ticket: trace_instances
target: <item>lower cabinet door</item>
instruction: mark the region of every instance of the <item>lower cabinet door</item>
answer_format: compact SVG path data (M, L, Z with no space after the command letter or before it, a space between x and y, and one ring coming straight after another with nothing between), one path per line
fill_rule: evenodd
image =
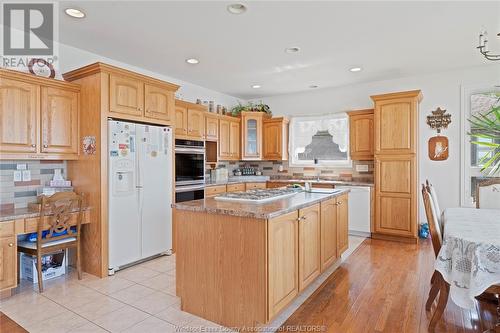
M295 211L290 213L268 220L268 273L269 279L268 292L268 313L269 319L273 317L291 301L299 292L298 281L298 212Z
M321 202L321 272L325 271L331 264L335 262L338 257L337 252L337 211L336 198L331 199L323 202Z
M16 287L17 283L17 251L16 236L0 238L0 290L9 289Z
M337 255L339 256L347 250L349 245L348 244L348 198L347 193L338 197L336 201L337 209Z
M321 269L320 256L320 236L321 232L320 225L320 205L318 204L299 210L299 291L301 291L307 287L320 273Z

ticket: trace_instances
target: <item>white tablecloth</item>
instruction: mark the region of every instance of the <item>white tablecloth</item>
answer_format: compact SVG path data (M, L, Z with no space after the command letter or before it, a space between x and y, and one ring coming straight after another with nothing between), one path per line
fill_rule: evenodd
M500 209L453 208L444 210L443 217L444 229L443 244L435 264L435 269L439 271L450 285L450 295L454 303L463 308L472 308L474 304L474 297L479 295L492 285L500 283Z

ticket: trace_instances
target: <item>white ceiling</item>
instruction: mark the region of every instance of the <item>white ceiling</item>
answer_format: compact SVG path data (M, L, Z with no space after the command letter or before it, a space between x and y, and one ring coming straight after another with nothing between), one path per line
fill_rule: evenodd
M73 6L83 9L88 16L82 20L74 19L60 15L60 36L61 42L130 64L245 99L310 90L309 86L314 84L323 88L413 75L488 64L476 50L478 32L485 28L490 31L491 46L500 53L500 38L494 38L500 30L500 2L461 2L397 2L269 1L243 1L249 10L241 16L227 13L226 6L234 2L221 1L62 1L60 9ZM302 48L298 54L286 54L283 49L295 46ZM196 66L185 64L185 58L197 57L201 62ZM358 74L347 71L351 66L361 66L364 70ZM260 84L262 89L251 89L251 84Z

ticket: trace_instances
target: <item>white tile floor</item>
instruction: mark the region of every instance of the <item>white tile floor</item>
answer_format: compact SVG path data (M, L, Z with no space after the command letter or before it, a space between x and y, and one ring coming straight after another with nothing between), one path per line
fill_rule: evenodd
M62 277L44 282L45 292L39 295L37 286L23 279L16 295L0 301L0 310L30 332L49 332L53 333L66 332L129 332L154 333L183 332L179 327L186 327L186 331L192 332L201 327L224 331L225 329L218 325L180 310L180 300L175 295L175 255L161 257L118 272L113 276L102 279L84 273L83 280L78 280L74 271ZM277 318L268 326L277 328L332 272L326 272ZM347 252L343 255L343 260L360 245L364 238L349 236L350 246Z

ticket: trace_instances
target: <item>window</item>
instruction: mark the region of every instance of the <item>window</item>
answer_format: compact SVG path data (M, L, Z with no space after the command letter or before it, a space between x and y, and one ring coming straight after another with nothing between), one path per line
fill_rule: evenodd
M290 122L290 142L291 164L295 166L312 166L316 165L325 166L351 166L349 155L348 136L349 123L347 113L338 113L328 115L305 117L293 117Z
M462 175L463 179L462 187L461 204L464 206L473 206L475 203L475 190L477 182L486 178L481 171L482 165L481 159L486 155L489 150L487 146L480 146L470 143L474 141L492 142L491 139L480 138L468 135L468 133L474 133L468 121L473 114L484 114L490 111L492 107L500 104L500 89L496 88L480 88L476 89L464 89L464 97L462 109L463 125L462 129L463 145L462 163L463 163ZM497 139L495 143L500 143Z

